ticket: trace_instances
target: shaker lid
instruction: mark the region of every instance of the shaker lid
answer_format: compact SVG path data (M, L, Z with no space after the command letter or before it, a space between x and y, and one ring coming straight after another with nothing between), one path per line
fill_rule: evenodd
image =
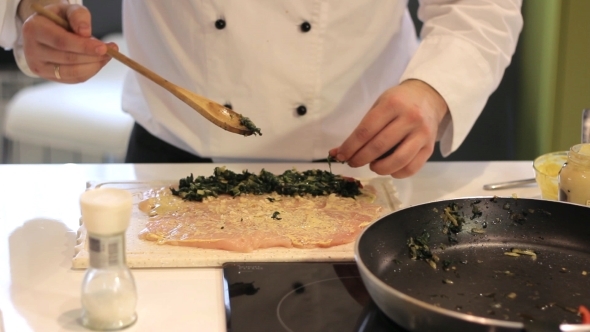
M89 233L100 235L118 234L123 232L127 229L131 217L132 205L133 199L131 193L125 190L113 188L99 188L86 191L80 197L80 203L82 218L82 222Z

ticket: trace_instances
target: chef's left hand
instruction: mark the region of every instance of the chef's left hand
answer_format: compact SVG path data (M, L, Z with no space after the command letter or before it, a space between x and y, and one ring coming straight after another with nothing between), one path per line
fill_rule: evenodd
M329 154L339 161L346 161L350 167L361 167L369 163L372 171L380 175L390 175L396 178L408 177L416 173L424 164L432 154L437 136L438 127L444 116L448 111L448 106L440 94L429 85L419 80L406 80L399 85L389 89L382 94L352 133L341 146L330 150ZM395 146L396 148L392 154L382 159L378 158Z

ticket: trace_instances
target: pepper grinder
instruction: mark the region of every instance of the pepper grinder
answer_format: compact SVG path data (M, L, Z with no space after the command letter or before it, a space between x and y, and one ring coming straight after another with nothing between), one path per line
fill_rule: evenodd
M132 325L137 319L136 311L137 295L134 278L126 264L125 249L125 232L130 222L132 206L132 196L130 192L124 190L112 188L99 188L86 191L81 195L80 200L82 222L88 233L89 266L83 279L81 296L82 310L81 322L85 327L95 330L117 330Z

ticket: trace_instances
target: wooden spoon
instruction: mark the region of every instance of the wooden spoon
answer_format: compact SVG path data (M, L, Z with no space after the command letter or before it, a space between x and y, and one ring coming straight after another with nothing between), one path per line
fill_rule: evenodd
M247 118L238 113L202 96L189 91L168 81L142 65L124 55L115 49L108 47L106 53L149 79L167 90L214 124L230 132L248 136L256 132L260 135L260 130ZM30 7L39 14L51 20L65 29L71 31L68 22L61 17L46 9L38 3L35 3ZM248 124L245 127L244 123Z

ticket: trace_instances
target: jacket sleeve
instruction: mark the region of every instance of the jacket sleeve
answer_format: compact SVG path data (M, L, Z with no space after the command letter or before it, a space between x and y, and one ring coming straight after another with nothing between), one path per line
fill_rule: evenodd
M401 78L400 82L409 79L418 79L427 83L440 93L447 103L450 113L444 118L439 127L439 137L442 156L447 156L458 148L468 134L484 107L488 98L498 86L506 68L510 64L523 23L521 12L521 0L421 0L418 12L419 19L424 23L421 33L421 43Z
M0 46L7 50L12 49L17 39L20 23L16 16L17 8L20 0L5 0L0 2Z
M29 68L24 57L21 29L23 23L21 19L17 17L17 10L20 0L4 0L0 2L0 46L7 50L12 49L18 67L28 76L36 76ZM67 0L71 4L82 4L82 0Z

